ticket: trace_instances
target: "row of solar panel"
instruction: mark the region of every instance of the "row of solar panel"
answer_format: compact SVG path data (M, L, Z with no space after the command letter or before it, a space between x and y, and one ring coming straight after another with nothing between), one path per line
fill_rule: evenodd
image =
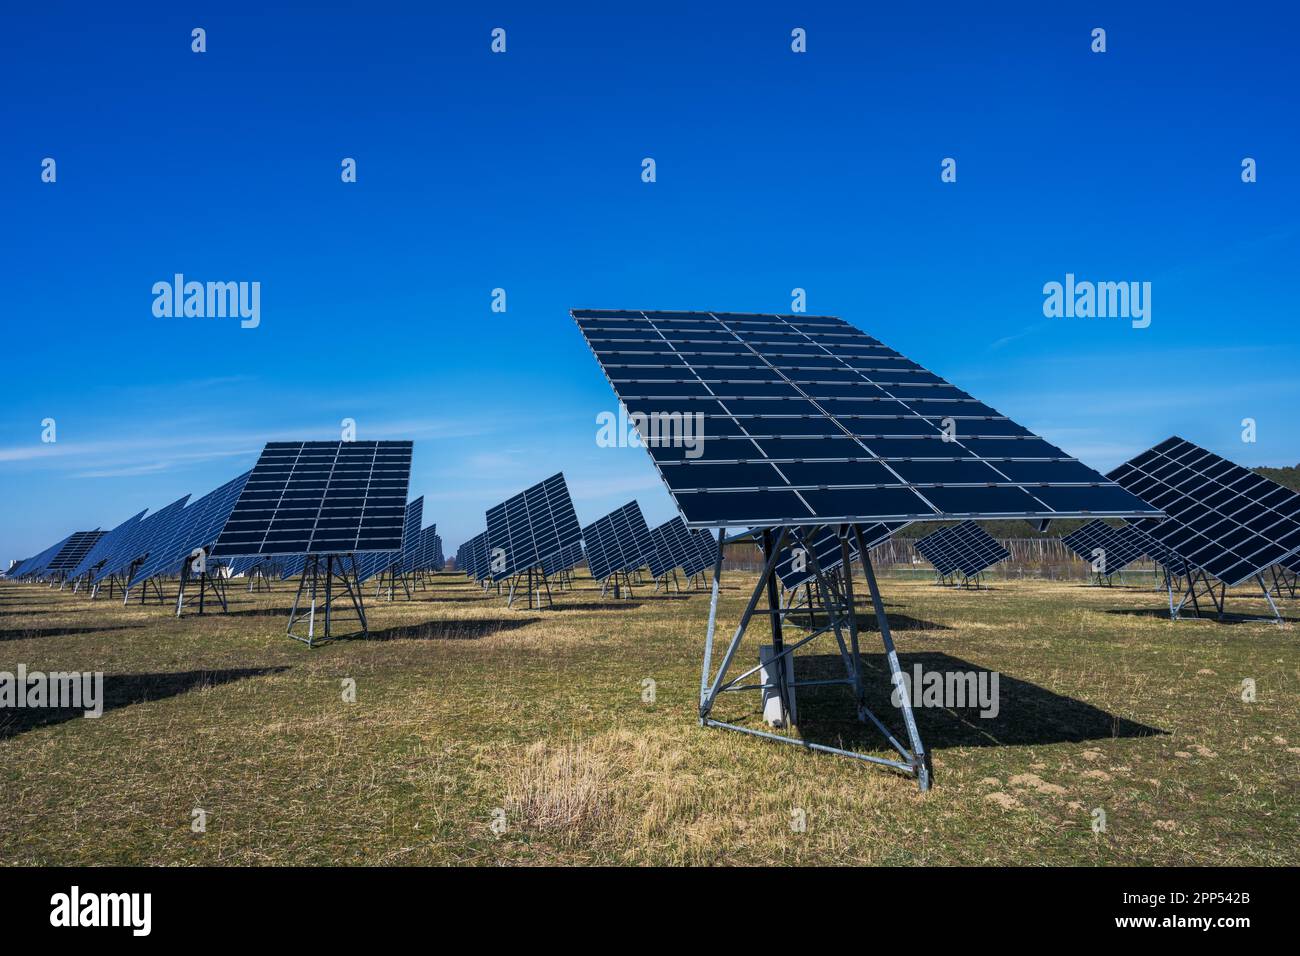
M307 553L361 553L366 577L393 566L396 554L412 571L442 565L441 542L434 532L428 539L407 533L418 530L423 500L406 504L412 442L272 442L265 447L255 467L190 504L188 494L153 514L141 512L109 531L80 532L9 569L8 577L27 578L57 576L69 580L85 578L91 584L125 574L128 588L155 576L178 573L186 560L200 551L230 563L232 573L272 569L281 575L300 572ZM391 514L393 499L402 502L400 519L394 531Z

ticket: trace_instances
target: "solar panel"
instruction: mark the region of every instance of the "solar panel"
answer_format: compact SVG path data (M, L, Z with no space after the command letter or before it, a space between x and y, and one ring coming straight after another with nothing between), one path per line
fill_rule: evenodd
M408 567L408 563L413 563L413 556L420 545L420 526L422 519L423 497L407 503L405 514L401 549L381 552L367 552L357 559L357 576L359 582L363 582L392 568L399 574L416 569L414 566Z
M1120 572L1144 553L1145 544L1136 529L1129 525L1122 528L1114 528L1102 521L1096 520L1061 538L1062 543L1084 560L1091 564L1101 558L1100 573L1109 576Z
M816 568L820 568L823 575L841 566L844 561L836 528L825 528L820 530L810 539L805 532L795 531L795 541L783 549L776 567L776 572L783 588L790 590L817 578ZM870 548L886 540L908 523L874 523L862 529L865 544ZM849 535L850 560L856 560L859 552L855 535ZM811 556L817 557L815 564Z
M708 530L700 529L692 529L691 534L696 547L696 556L692 564L684 569L685 573L690 577L715 566L719 548L718 540Z
M582 538L586 548L589 569L594 580L603 580L613 574L636 571L649 563L649 557L655 550L653 540L638 503L632 501L582 529Z
M584 556L582 542L579 540L566 546L557 554L543 561L542 566L543 574L547 576L562 572L571 570L584 560Z
M581 531L563 474L559 473L529 488L486 511L489 552L504 552L504 560L491 572L495 580L508 578L535 567L580 539Z
M436 534L433 537L433 553L431 569L435 571L442 571L445 566L445 557L443 551L442 538Z
M1141 544L1143 553L1159 564L1167 571L1177 577L1188 573L1187 563L1181 556L1149 534L1145 528L1154 527L1160 523L1157 519L1146 519L1127 525L1130 534Z
M652 578L657 579L661 578L673 571L676 566L674 551L665 528L663 526L650 529L651 539L654 546L648 559L648 567Z
M934 566L941 578L960 573L967 578L973 577L989 567L1010 557L1010 553L980 526L970 520L939 530L914 543L916 550Z
M106 532L97 530L78 532L73 534L64 546L49 563L47 571L56 573L69 571L75 568Z
M117 548L124 542L133 529L145 516L147 508L121 523L101 536L78 564L68 574L69 579L76 579L90 572L103 562L109 559Z
M1082 463L839 318L798 315L573 310L572 315L629 415L648 416L642 438L688 525L761 527L974 517L1056 518L1082 516L1151 516L1155 510ZM702 443L662 437L665 422L669 430L698 420L703 425Z
M1300 495L1175 435L1110 472L1110 476L1129 491L1166 512L1167 519L1158 523L1140 523L1141 529L1191 564L1231 587L1300 552Z
M199 548L208 550L221 532L251 472L245 472L188 505L168 527L166 533L150 549L148 558L133 575L127 586L131 587L154 576L178 573L183 563Z
M21 571L16 575L20 577L38 577L71 540L74 535L70 534L36 555L23 561Z
M182 512L190 496L187 494L136 523L124 537L112 554L91 576L92 583L97 583L108 577L126 572L136 561L147 557L151 548L166 532Z
M487 532L483 531L471 538L461 546L465 561L463 570L478 581L482 581L488 575L489 567L489 561L487 549Z
M213 549L213 556L335 554L401 550L413 445L410 441L271 442L266 445Z
M421 543L420 570L431 570L434 566L436 546L436 524L432 524L421 532Z

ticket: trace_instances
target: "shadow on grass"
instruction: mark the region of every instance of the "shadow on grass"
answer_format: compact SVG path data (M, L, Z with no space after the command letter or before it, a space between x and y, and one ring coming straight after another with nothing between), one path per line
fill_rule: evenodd
M945 631L953 629L947 625L917 618L889 610L888 616L891 632L903 632L919 630ZM873 613L865 613L859 612L857 616L857 624L860 635L873 634L879 631L877 619ZM786 623L808 630L810 622L807 611L798 610L786 616ZM824 612L818 611L815 616L814 627L823 626L828 622ZM832 635L829 639L834 640L832 632L826 632ZM849 636L845 628L845 639Z
M1194 621L1198 620L1227 625L1233 625L1249 623L1274 623L1278 620L1265 609L1256 614L1247 614L1227 611L1220 620L1212 610L1197 616L1193 610L1184 609L1179 616L1181 620ZM1152 609L1148 608L1138 609L1106 609L1107 614L1169 620L1170 615L1167 607ZM1300 623L1300 617L1283 615L1282 621L1288 623Z
M127 706L173 697L192 691L289 670L287 666L124 675L105 675L103 685L104 713ZM37 728L83 718L84 708L0 708L0 741Z
M516 617L508 618L428 621L415 624L369 630L369 640L474 640L518 629L541 620L537 617Z
M561 611L576 610L590 610L615 611L633 610L642 606L642 601L632 598L613 598L612 596L604 600L580 601L557 603L547 610Z
M961 747L1026 746L1163 735L1166 731L1112 714L1092 705L1005 674L999 674L996 715L982 718L980 704L954 709L912 705L921 739L929 751ZM850 750L879 751L889 746L875 726L858 722L850 690L845 686L800 688L797 698L800 737L807 741ZM906 746L908 740L901 715L891 700L892 687L887 660L883 654L861 654L867 705ZM924 674L969 673L990 682L988 669L941 652L899 653L900 667L914 682L914 667L919 664ZM837 654L795 656L796 681L820 680L845 677L843 661ZM753 714L744 723L762 729L766 726ZM757 703L757 694L746 695Z
M68 635L73 635L136 629L143 628L144 624L131 624L96 627L20 627L0 630L0 642Z

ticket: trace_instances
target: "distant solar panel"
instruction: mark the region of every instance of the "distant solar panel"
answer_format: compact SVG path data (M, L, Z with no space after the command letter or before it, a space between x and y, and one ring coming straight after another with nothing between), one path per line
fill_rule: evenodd
M93 570L99 565L110 558L114 552L126 539L134 527L144 518L147 508L127 519L101 536L78 564L67 574L70 579L80 578Z
M53 560L68 544L74 536L70 534L32 557L25 559L20 570L15 576L23 578L35 578L40 576L48 567Z
M1167 513L1167 520L1140 528L1193 565L1230 587L1248 580L1300 551L1300 495L1179 437L1172 437L1115 469L1109 476L1134 494Z
M647 565L654 548L653 540L638 503L634 500L594 522L582 530L582 538L586 546L589 569L594 580L603 580L616 573L630 573Z
M401 550L413 445L410 441L271 442L265 446L212 552L214 556L337 554Z
M245 472L188 505L168 528L166 534L150 549L149 556L128 582L128 588L155 576L179 573L182 564L198 549L208 552L227 521L251 473Z
M1188 573L1187 563L1181 556L1149 534L1146 528L1154 527L1160 523L1157 519L1145 519L1126 526L1135 540L1140 543L1144 553L1173 576L1181 576Z
M1114 528L1100 520L1095 520L1060 538L1063 544L1086 562L1097 568L1098 573L1108 577L1119 573L1144 553L1144 542L1135 528L1130 525L1120 528Z
M406 566L420 545L420 526L422 519L423 497L407 503L405 514L402 538L402 549L382 552L365 552L357 561L357 577L359 582L363 582L379 574L392 570L399 574L416 568Z
M711 532L704 529L692 529L692 536L697 546L697 559L698 571L687 570L688 575L693 575L707 569L715 567L720 545Z
M803 532L796 532L792 543L783 549L775 571L784 589L791 590L817 578L817 568L824 575L842 566L843 557L839 536L834 528L824 528L811 537ZM868 549L883 542L908 523L874 523L861 529ZM855 560L859 552L855 537L851 534L848 540L850 560Z
M560 553L543 561L542 568L544 574L548 576L571 570L584 560L582 542L579 540L564 547Z
M575 310L571 313L629 414L647 416L645 444L689 525L765 527L975 517L1150 516L1156 510L1041 438L840 319L799 315ZM699 420L704 428L699 442L685 440L684 427ZM663 441L663 423L676 423L684 433Z
M489 558L487 548L487 532L483 531L471 538L463 545L466 562L464 569L468 575L481 582L489 575Z
M190 496L187 494L161 509L145 517L131 528L109 558L92 575L91 580L97 584L106 578L126 573L136 561L147 558L151 548L159 542L182 512Z
M581 530L563 474L559 473L529 488L486 511L488 550L501 554L502 559L492 571L493 579L502 580L538 566L581 538Z
M48 572L56 574L69 571L75 568L106 532L97 530L87 531L74 533L65 545L50 562L47 568Z
M653 546L648 559L648 567L652 578L657 580L664 577L674 570L676 566L674 551L669 541L665 529L661 527L649 529Z
M914 548L934 566L937 573L944 578L960 573L968 581L993 565L1010 557L1010 552L978 525L970 520L951 527L941 529L915 542Z

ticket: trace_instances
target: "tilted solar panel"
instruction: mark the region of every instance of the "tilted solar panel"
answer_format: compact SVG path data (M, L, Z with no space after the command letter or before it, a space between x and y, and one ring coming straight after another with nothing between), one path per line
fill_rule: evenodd
M510 577L541 564L581 538L581 529L562 473L550 477L486 511L489 551L500 552L504 558L493 571L493 577L498 580Z
M557 554L545 559L542 563L542 570L544 575L548 576L573 569L583 560L582 542L579 540L566 546Z
M668 535L664 527L657 527L650 530L653 547L647 562L651 577L657 579L662 577L673 571L677 565L673 548L668 539Z
M1140 524L1142 530L1189 562L1230 587L1239 584L1300 551L1300 495L1175 435L1115 469L1109 476L1134 494L1167 513L1167 519L1155 525Z
M145 517L131 528L109 558L92 574L91 581L97 583L109 577L127 572L136 561L146 559L151 550L163 537L182 512L191 495L187 494L161 509Z
M49 563L47 570L54 573L65 572L75 569L103 535L108 532L97 530L78 532L71 536L67 543Z
M793 543L784 548L776 566L776 573L783 588L789 590L802 585L816 578L818 567L823 575L843 565L843 556L839 537L835 528L823 528L810 538L806 532L795 530ZM861 529L868 549L883 542L908 523L874 523ZM855 534L848 537L850 560L856 560L859 552Z
M53 560L68 544L72 539L74 535L70 534L33 557L24 560L21 570L16 576L24 578L37 577L45 571Z
M127 539L133 529L145 516L147 508L121 523L101 536L77 565L69 572L68 577L74 579L90 572L103 562L110 559L115 550Z
M1156 510L1041 438L840 319L800 315L573 310L573 316L616 393L632 417L662 477L689 525L765 527L832 523L997 517L1151 516Z
M967 577L973 576L1010 557L1010 552L980 526L970 520L956 526L950 546L954 549L958 568Z
M914 542L913 546L917 552L931 564L940 575L946 576L956 570L955 556L945 545L954 533L954 526L948 526L939 529Z
M587 547L588 564L592 577L601 581L615 573L635 571L647 565L656 548L638 503L634 500L597 520L582 530L582 538Z
M245 472L187 506L168 529L167 533L150 551L149 556L128 582L128 588L155 576L179 573L182 563L190 558L196 548L208 552L225 525L251 473Z
M410 441L271 442L265 446L213 551L213 556L335 554L401 550L413 445Z
M1096 520L1061 538L1062 543L1088 563L1097 565L1099 573L1109 575L1119 573L1144 553L1144 543L1137 535L1137 530L1130 525L1120 528L1114 528L1102 521Z
M1153 528L1161 522L1155 519L1145 519L1128 525L1127 530L1141 546L1144 553L1170 573L1176 576L1188 574L1188 566L1185 560L1178 554L1148 533L1147 528Z
M710 531L703 529L692 529L692 535L697 547L698 555L698 566L700 571L715 567L720 544ZM688 574L699 573L688 570Z

